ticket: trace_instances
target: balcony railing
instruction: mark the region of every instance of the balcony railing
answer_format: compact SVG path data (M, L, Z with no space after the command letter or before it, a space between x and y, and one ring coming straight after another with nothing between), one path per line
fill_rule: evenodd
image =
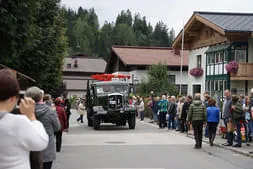
M236 74L231 73L231 80L253 80L253 63L241 63L243 62L239 63L238 62L239 68Z

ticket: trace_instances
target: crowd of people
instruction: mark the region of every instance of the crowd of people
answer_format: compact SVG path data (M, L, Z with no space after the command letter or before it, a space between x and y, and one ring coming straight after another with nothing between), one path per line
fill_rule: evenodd
M60 96L53 100L49 94L44 94L43 90L37 87L31 87L26 90L24 98L19 98L20 87L16 78L9 70L3 69L0 72L0 133L1 137L0 148L0 162L1 168L8 169L51 169L53 162L56 158L56 152L61 152L62 136L62 132L68 132L70 112L71 105L68 100L63 100ZM18 108L18 111L12 111Z
M0 148L0 160L1 168L22 169L51 169L53 162L56 158L56 152L61 152L62 136L63 132L68 132L71 105L68 99L63 99L62 97L58 97L53 100L50 94L44 94L43 90L37 87L31 87L26 90L24 98L19 98L20 87L16 78L10 71L4 69L0 71L0 133L1 137ZM199 150L202 146L202 140L203 134L209 138L210 146L213 146L218 126L222 121L226 129L226 137L227 141L224 146L242 147L242 134L241 129L245 128L245 142L248 147L252 139L253 133L253 87L250 92L250 96L236 95L232 95L229 90L224 90L224 99L222 108L217 107L216 100L211 97L207 91L201 100L201 94L195 94L194 99L192 96L182 97L169 96L165 94L161 96L156 96L152 91L147 106L153 113L153 122L157 123L160 129L167 127L170 130L175 130L184 133L193 127L195 142L195 148ZM143 122L144 118L145 107L144 98L137 96L133 96L129 101L130 104L136 107L137 114ZM80 100L77 106L78 112L80 116L77 121L83 123L83 116L85 109L84 100ZM19 102L18 114L14 114L13 111L17 106Z
M209 92L205 92L203 96L203 100L201 100L201 96L199 93L195 94L194 98L190 95L186 97L182 96L174 97L176 96L169 96L165 94L161 96L155 96L154 92L151 92L147 106L153 113L152 122L156 122L161 130L166 127L170 130L175 130L183 133L192 128L194 132L195 144L195 149L200 149L202 146L202 139L203 135L209 139L210 146L213 146L217 131L217 129L220 124L224 124L225 131L227 142L224 146L242 147L242 134L245 135L245 142L248 147L251 140L252 142L253 130L253 88L250 96L236 95L232 95L229 90L224 90L224 99L222 107L218 106L216 100L210 96ZM130 104L136 105L137 114L142 121L144 118L144 107L143 98L139 97L131 97ZM232 143L236 140L236 144ZM244 132L242 133L242 127Z

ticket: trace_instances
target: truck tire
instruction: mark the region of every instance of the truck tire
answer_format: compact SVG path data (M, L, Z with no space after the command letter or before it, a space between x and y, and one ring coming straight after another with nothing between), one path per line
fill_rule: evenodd
M136 122L136 118L135 114L131 114L130 116L129 114L128 121L129 129L135 129Z
M94 118L93 122L93 126L95 130L99 130L100 126L100 121L99 116L95 115Z

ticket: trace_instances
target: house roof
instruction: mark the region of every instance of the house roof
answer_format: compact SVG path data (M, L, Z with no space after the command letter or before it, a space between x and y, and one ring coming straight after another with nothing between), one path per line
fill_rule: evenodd
M235 33L246 34L253 37L253 13L232 13L212 12L194 12L189 21L185 24L184 28L185 36L185 42L187 39L187 37L194 36L199 30L197 29L203 25L205 25L216 31L222 35L225 36L229 34L230 33ZM173 47L178 49L181 45L182 38L182 34L183 30L181 30L181 31L177 36L173 43Z
M228 13L210 12L196 12L194 13L204 18L213 23L221 28L226 32L253 32L253 13Z
M114 46L113 45L112 50L120 59L125 65L149 65L156 64L160 62L165 63L169 66L180 66L181 61L180 52L181 51L176 51L171 48L159 47L143 47L123 46ZM188 51L184 51L183 67L184 66L188 66Z
M105 71L106 65L106 61L102 59L98 58L66 58L64 59L63 72L85 72L104 73ZM78 64L78 67L74 67L74 64L76 60ZM68 64L72 65L70 66L72 67L68 67Z

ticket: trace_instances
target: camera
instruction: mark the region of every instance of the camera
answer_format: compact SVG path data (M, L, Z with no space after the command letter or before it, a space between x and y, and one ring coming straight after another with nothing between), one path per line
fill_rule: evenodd
M19 108L19 106L22 98L23 100L25 96L25 91L20 91L19 93L19 97L16 105L14 109L11 113L16 114L21 114Z
M25 95L25 91L20 91L19 93L19 97L17 102L16 107L17 108L19 109L19 106L22 99L24 99Z

